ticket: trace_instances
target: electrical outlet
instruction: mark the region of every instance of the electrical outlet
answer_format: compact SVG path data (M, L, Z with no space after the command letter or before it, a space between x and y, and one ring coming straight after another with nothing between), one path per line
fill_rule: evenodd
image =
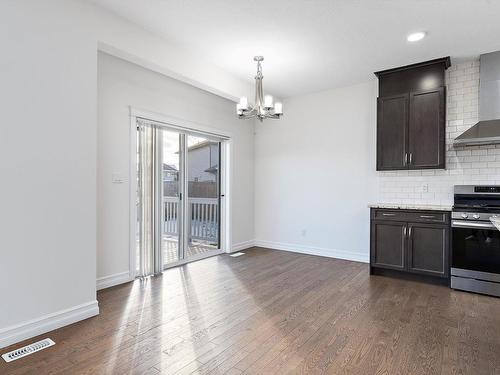
M306 229L302 229L301 234L302 237L306 237L307 233Z
M112 174L112 183L115 184L121 184L127 182L127 177L124 175L120 173L115 172L113 173Z
M422 184L422 192L427 193L429 190L429 186L428 184L424 184L423 186Z

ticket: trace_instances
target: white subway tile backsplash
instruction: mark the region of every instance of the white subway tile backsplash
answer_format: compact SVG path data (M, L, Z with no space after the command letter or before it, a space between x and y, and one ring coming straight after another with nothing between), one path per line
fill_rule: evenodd
M485 161L489 162L494 161L496 160L496 156L494 155L482 155L484 156L479 156L480 160L481 161ZM482 151L484 151L483 149Z
M467 156L471 155L472 150L460 150L456 151L456 153L458 156Z
M471 153L473 155L488 155L488 151L484 149L475 149L477 150L472 150Z
M379 172L379 186L381 203L426 204L439 204L448 205L453 203L453 185L460 184L500 184L500 145L494 145L453 148L452 140L478 122L479 76L479 59L452 65L446 72L447 98L447 116L446 135L447 159L446 170L397 171L385 172Z
M490 165L488 164L493 164L495 163L478 162L474 162L476 163L472 163L472 167L475 168L486 168ZM496 167L496 165L492 165L494 166L489 166L492 167Z

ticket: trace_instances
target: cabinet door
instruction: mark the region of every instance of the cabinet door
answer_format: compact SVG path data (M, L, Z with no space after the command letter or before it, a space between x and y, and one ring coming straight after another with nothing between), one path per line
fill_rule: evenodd
M408 116L408 110L409 94L395 96L378 98L377 119L377 170L393 170L406 169L407 138Z
M409 169L445 168L445 96L444 87L431 90L410 93L408 137L408 151L409 155L408 160Z
M405 244L406 240L406 223L396 222L372 221L371 234L371 266L400 270L406 270L406 248Z
M410 272L444 277L448 277L449 235L449 230L447 226L442 226L430 224L426 224L408 223L408 269Z

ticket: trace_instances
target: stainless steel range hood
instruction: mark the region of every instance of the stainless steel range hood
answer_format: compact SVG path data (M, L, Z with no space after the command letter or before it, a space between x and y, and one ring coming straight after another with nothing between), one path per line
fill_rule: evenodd
M479 99L479 122L456 138L453 143L458 146L486 145L500 143L500 51L491 53L480 55L480 76Z

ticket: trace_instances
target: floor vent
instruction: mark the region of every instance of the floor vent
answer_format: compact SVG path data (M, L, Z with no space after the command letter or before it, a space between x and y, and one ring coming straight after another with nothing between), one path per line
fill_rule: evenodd
M2 355L2 357L6 362L10 362L26 356L54 345L56 343L49 338L46 339L39 341L18 349L12 351L8 353Z
M236 252L238 253L233 253L229 255L232 257L238 257L246 254L242 252Z

